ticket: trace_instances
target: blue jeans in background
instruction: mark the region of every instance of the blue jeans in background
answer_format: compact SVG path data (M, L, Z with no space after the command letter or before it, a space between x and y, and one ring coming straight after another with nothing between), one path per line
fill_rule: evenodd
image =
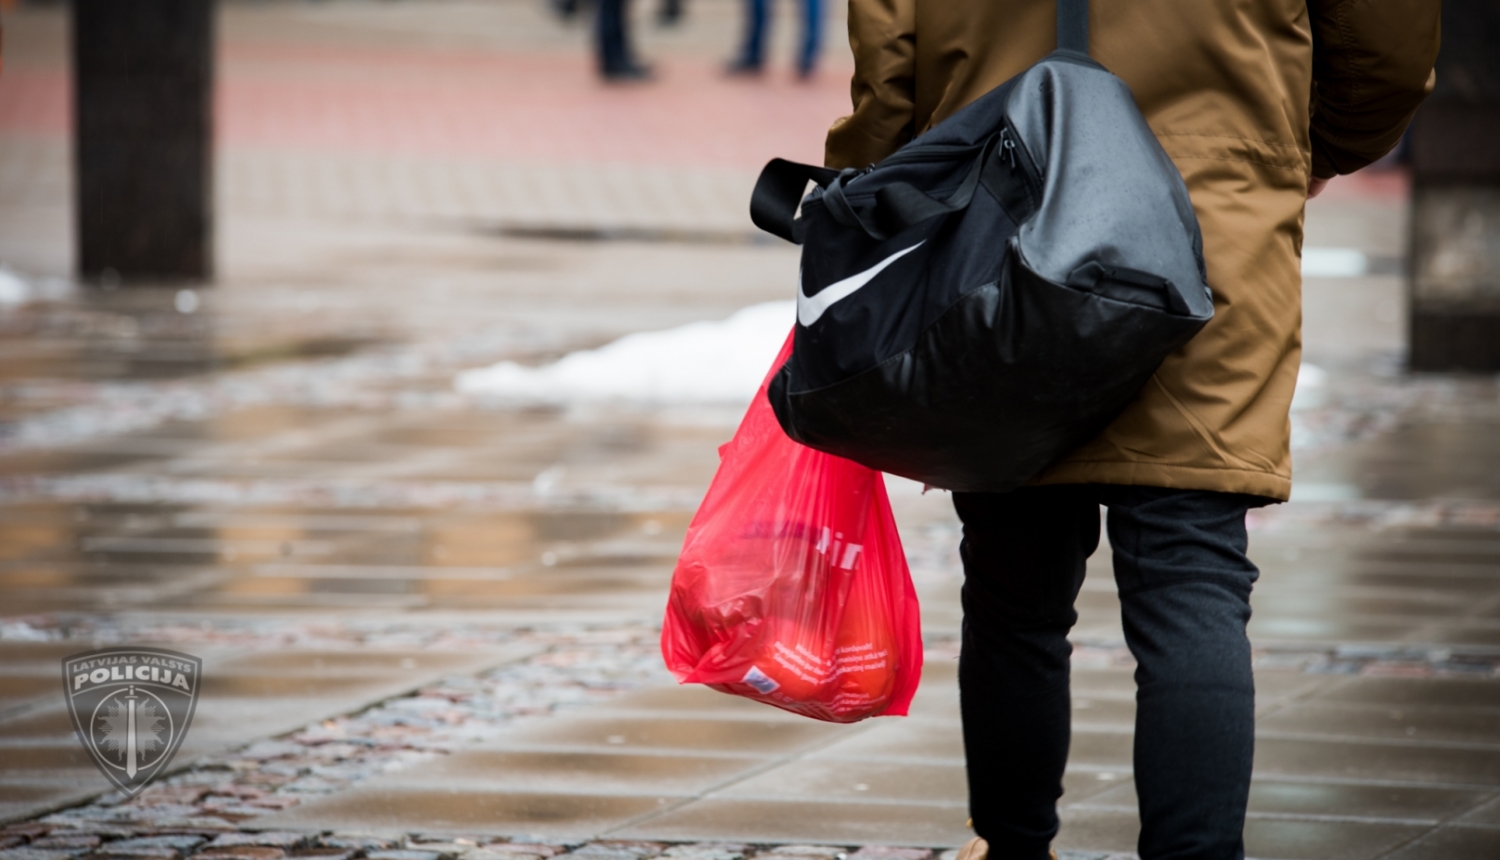
M765 47L771 14L771 0L746 0L747 19L746 38L742 51L732 68L745 71L760 70L764 64ZM815 66L820 45L823 19L822 0L800 0L803 17L802 41L799 47L796 69L799 75L805 77L811 74Z

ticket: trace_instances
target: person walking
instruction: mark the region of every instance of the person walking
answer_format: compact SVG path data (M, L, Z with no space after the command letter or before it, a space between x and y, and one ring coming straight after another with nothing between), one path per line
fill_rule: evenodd
M764 71L765 55L773 0L745 0L746 19L745 36L740 52L729 64L728 71L731 75L759 75ZM802 39L799 45L795 66L798 77L808 79L814 72L822 40L823 8L822 0L798 0L802 14Z
M637 61L629 36L629 15L628 0L598 0L596 27L597 60L599 73L606 81L625 82L650 80L652 76L651 68Z
M1238 860L1244 856L1243 833L1253 756L1254 694L1247 626L1257 569L1247 556L1246 512L1290 494L1289 410L1300 361L1300 255L1304 206L1333 176L1358 170L1392 149L1433 82L1440 3L1433 0L1133 0L1092 3L1090 55L1128 84L1143 114L1186 181L1199 221L1216 315L1194 339L1166 360L1138 396L1111 425L1022 488L1005 494L954 493L954 505L963 524L964 612L959 684L974 840L964 847L960 860L1040 860L1050 855L1070 736L1069 633L1087 558L1097 548L1104 505L1127 643L1138 663L1134 771L1141 823L1138 849L1143 860ZM850 0L849 37L854 54L853 113L835 122L825 141L827 166L860 168L872 164L1049 53L1055 44L1055 0Z

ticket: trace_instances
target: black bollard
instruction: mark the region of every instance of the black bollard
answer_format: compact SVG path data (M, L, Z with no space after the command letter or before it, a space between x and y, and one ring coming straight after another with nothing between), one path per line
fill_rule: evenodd
M109 281L207 279L212 272L212 124L214 2L207 0L76 0L72 3L78 266L83 278Z
M1500 49L1500 4L1492 0L1443 0L1442 46L1437 65L1437 88L1420 110L1410 132L1412 172L1410 316L1410 366L1415 370L1500 371Z

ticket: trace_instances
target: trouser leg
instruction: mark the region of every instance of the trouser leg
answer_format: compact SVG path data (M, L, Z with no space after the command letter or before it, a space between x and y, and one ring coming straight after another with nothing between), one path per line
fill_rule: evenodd
M816 63L822 37L823 7L823 0L803 0L802 6L803 14L803 40L798 54L797 67L799 75L804 76L810 75Z
M596 33L600 71L606 73L621 70L631 65L633 59L630 54L627 42L626 23L626 0L599 0Z
M1254 746L1254 693L1249 642L1245 630L1250 616L1249 595L1259 572L1246 556L1245 511L1265 500L1234 494L1142 488L1120 488L1107 491L1108 523L1127 642L1138 663L1134 764L1142 827L1138 850L1144 860L1239 860L1244 857L1243 832Z
M1070 733L1069 662L1071 647L1065 636L1077 620L1073 605L1084 576L1085 561L1099 543L1098 504L1085 487L1036 487L1003 494L954 494L954 505L965 527L961 548L965 577L962 594L964 613L959 679L971 809L975 831L990 843L993 860L1043 860L1058 829L1056 803L1061 794Z
M765 42L770 16L770 0L745 0L746 20L745 39L739 60L740 64L747 67L760 67L764 60Z

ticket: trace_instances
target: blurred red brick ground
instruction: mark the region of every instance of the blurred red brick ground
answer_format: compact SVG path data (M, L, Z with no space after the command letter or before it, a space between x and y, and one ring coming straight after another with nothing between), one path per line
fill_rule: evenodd
M260 46L229 43L222 48L217 110L219 143L224 147L402 155L473 157L541 164L618 164L755 168L774 156L820 160L823 136L831 120L848 110L847 70L829 69L811 82L798 82L784 72L756 80L727 80L710 60L680 57L661 63L659 80L649 85L613 86L600 83L587 56L555 53L491 53L380 48ZM63 136L70 127L67 75L59 69L20 68L0 75L0 135Z

